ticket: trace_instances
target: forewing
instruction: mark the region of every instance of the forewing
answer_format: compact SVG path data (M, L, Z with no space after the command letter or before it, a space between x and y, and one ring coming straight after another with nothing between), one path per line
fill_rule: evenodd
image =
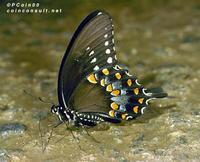
M111 65L116 63L116 58L114 44L113 32L113 28L112 21L110 17L107 13L100 11L95 11L85 18L79 26L73 36L69 44L65 54L62 61L59 73L58 82L58 96L60 105L66 107L72 95L76 88L87 75L92 72L99 69L107 64Z

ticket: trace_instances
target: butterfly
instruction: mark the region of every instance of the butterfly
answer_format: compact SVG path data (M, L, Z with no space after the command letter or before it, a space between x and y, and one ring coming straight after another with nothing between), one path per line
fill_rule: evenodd
M119 123L124 120L132 120L144 113L144 111L148 105L150 100L158 98L162 98L167 96L167 93L165 93L161 90L157 92L152 89L146 89L140 84L135 76L129 74L128 69L121 66L117 59L114 41L114 32L112 20L109 14L104 11L97 10L89 14L79 25L70 41L63 58L61 64L58 77L58 88L57 86L59 106L53 105L51 108L51 112L57 115L61 122L67 121L76 126L94 126L101 122Z

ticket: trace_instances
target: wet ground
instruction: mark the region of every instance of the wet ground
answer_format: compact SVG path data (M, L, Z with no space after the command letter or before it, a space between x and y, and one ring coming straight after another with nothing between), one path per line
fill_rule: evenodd
M165 2L161 1L131 1L127 2L115 1L88 3L92 1L70 1L51 4L46 1L41 5L45 7L63 7L63 14L42 15L2 14L0 18L0 128L0 161L65 161L69 162L80 161L109 161L118 162L141 161L199 161L200 157L200 104L199 100L200 92L200 27L200 4L196 1L178 1ZM145 114L136 120L119 125L104 124L90 129L68 129L64 124L54 128L57 120L50 112L50 104L39 101L37 97L41 97L46 101L53 101L57 103L56 85L59 66L68 41L82 18L97 7L104 9L112 15L115 27L116 48L120 61L129 67L131 72L137 75L140 82L149 87L160 86L173 97L153 102Z

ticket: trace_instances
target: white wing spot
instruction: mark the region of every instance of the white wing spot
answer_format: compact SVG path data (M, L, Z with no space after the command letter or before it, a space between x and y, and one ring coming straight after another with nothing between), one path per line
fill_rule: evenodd
M96 15L101 15L103 13L101 12L100 12Z
M95 73L95 79L98 80L99 80L99 77L97 73Z
M115 60L117 60L117 56L116 55L114 56Z
M127 115L126 120L133 119L133 117L132 116L128 116Z
M109 64L113 62L113 58L111 57L110 56L107 60L107 64L108 62Z
M99 70L99 66L96 65L96 66L92 69L96 71Z
M120 70L119 65L115 65L113 68L116 70L119 70L119 68Z
M148 102L154 99L157 99L155 98L149 98L151 99L147 99L145 103L146 103L146 105L150 104Z
M153 94L151 93L146 93L145 90L147 89L143 88L142 90L143 94L145 94L147 96L151 96Z
M129 72L126 71L125 72L127 76L132 76L131 74L129 74ZM135 81L135 82L137 82ZM138 84L136 83L136 84ZM139 84L138 85L139 85Z
M114 45L113 48L114 52L116 50Z
M111 53L110 49L106 49L105 53L106 51L106 54L110 54Z
M107 27L105 27L105 30L107 30Z
M91 49L90 48L89 45L86 49L87 50Z
M136 78L135 83L140 86L142 84L139 84L137 79Z
M114 39L112 39L113 45L114 43Z
M114 35L114 31L112 29L112 35Z
M93 55L94 53L94 51L91 51L89 54L89 56Z
M107 46L108 46L109 42L110 41L106 41L104 45Z
M108 36L108 34L106 34L105 33L104 38L107 38Z
M144 106L141 110L141 114L144 114L144 110L147 108L145 107Z
M93 58L90 63L92 63L96 62L97 59L95 58Z

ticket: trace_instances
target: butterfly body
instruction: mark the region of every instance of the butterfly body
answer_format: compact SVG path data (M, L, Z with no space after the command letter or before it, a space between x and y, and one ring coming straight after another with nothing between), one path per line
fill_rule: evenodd
M59 106L52 106L51 111L56 114L62 122L68 121L77 126L84 125L93 126L101 122L107 122L118 123L124 120L131 120L142 114L147 106L149 101L156 98L167 97L166 93L161 92L152 93L139 84L136 77L129 74L128 69L120 66L116 56L116 53L114 43L114 33L112 21L108 13L100 11L94 11L83 20L72 37L62 61L59 73L58 82L58 92Z

